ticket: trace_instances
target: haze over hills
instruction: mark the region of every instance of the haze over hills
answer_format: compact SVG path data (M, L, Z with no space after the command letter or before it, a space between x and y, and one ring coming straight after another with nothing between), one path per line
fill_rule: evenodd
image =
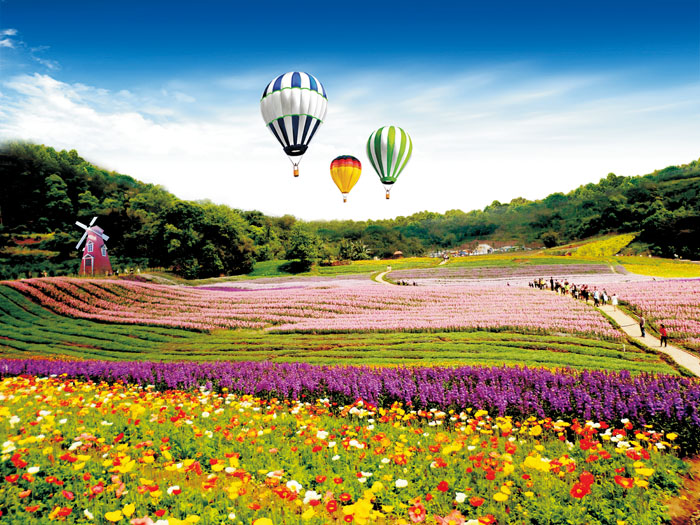
M3 279L42 270L53 274L74 273L77 254L73 247L83 232L73 225L76 220L89 221L94 215L109 237L110 256L121 264L170 268L187 278L246 273L252 269L256 261L275 259L299 259L308 264L319 259L355 259L373 256L386 257L399 250L406 255L422 255L431 251L456 248L479 239L518 245L554 246L612 232L634 232L639 234L628 250L668 257L700 258L700 161L664 168L643 176L619 176L611 173L599 182L581 186L566 194L555 193L534 201L517 198L508 203L494 202L482 210L451 210L443 214L426 211L390 220L345 221L302 221L291 216L273 217L254 210L238 210L206 201L183 201L159 186L142 183L129 176L104 170L84 160L75 150L60 151L41 145L10 141L0 148L0 208Z

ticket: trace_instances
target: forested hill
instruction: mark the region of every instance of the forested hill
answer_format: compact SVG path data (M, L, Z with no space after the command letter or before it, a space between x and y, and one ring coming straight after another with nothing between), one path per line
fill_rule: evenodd
M420 255L435 249L457 248L478 239L504 243L553 246L609 232L639 232L634 248L665 256L700 258L700 162L674 166L643 176L626 177L610 174L598 183L582 186L568 193L555 193L541 200L514 199L509 203L494 202L483 210L468 211L452 210L444 214L424 212L391 220L303 222L291 216L269 217L257 211L236 210L209 202L182 201L161 187L142 183L126 175L104 170L82 159L76 151L59 151L41 145L13 142L0 146L0 265L4 270L0 278L16 276L18 267L33 271L40 267L56 273L73 272L77 253L74 248L83 231L74 225L75 220L89 221L94 215L109 236L110 256L122 263L172 268L188 278L249 272L256 261L272 259L298 259L307 265L317 259L385 257L400 249L405 255Z

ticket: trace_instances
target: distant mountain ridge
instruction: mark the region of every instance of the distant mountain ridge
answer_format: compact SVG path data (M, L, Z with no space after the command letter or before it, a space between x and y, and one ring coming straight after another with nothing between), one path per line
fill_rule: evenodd
M270 217L256 211L237 210L208 202L183 201L161 187L137 181L130 176L102 169L83 159L75 150L59 151L47 146L11 141L0 146L0 242L6 245L0 256L0 263L9 267L49 265L56 273L70 272L77 253L72 250L81 233L74 225L75 219L88 220L95 214L110 237L110 255L127 263L171 268L185 276L196 277L248 272L257 260L308 257L309 262L318 259L384 257L399 251L408 256L464 246L477 240L509 244L554 246L608 233L639 232L637 239L626 249L669 257L700 258L700 161L665 168L643 176L618 176L612 173L597 183L583 185L566 194L557 192L539 200L514 199L508 203L494 202L482 210L451 210L443 214L425 211L389 220L345 221L301 221L292 216ZM33 251L13 243L21 236L53 233L38 239Z

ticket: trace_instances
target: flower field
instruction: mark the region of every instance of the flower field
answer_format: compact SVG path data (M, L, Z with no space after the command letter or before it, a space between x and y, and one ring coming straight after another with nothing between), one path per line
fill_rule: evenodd
M696 350L700 350L700 279L684 279L680 280L654 281L645 283L625 284L621 283L607 285L608 294L617 293L621 301L630 305L638 314L642 313L648 322L653 324L657 329L659 324L663 323L669 331L669 336L675 344L685 345Z
M25 358L31 356L44 358L161 361L201 360L248 361L289 361L325 364L349 364L382 366L469 365L523 365L555 368L570 367L581 369L627 370L633 373L678 373L673 367L656 355L618 341L560 333L552 334L529 334L507 331L400 332L304 333L274 333L264 330L243 329L203 332L155 326L115 324L62 316L40 306L13 289L0 285L0 358Z
M557 264L535 264L511 266L462 266L454 264L437 267L409 269L392 271L390 276L393 281L406 280L413 281L448 282L452 280L515 280L519 281L542 277L546 278L553 277L559 279L566 277L575 276L583 278L590 274L612 274L610 267L604 264L573 264L569 265Z
M524 288L499 286L437 287L391 287L376 285L360 285L349 287L327 287L238 292L207 290L119 281L53 278L10 281L4 283L59 314L113 323L141 324L203 330L219 328L266 328L281 332L408 331L467 330L496 330L515 329L535 333L562 332L580 334L610 339L619 339L619 333L594 309L571 299Z
M420 409L395 403L378 407L361 400L340 404L330 399L311 397L287 400L268 395L253 396L208 389L160 391L148 386L25 375L0 380L0 437L2 444L0 495L0 522L31 524L51 522L144 524L237 523L263 525L282 523L451 523L473 525L495 523L657 523L666 517L665 499L677 491L685 465L671 453L682 437L661 426L641 425L633 418L585 421L574 418L506 416L466 407L461 410Z

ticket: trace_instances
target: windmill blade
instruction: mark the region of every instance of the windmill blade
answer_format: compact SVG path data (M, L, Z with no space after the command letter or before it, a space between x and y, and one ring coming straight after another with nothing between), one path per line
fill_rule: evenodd
M75 224L77 225L85 230L89 229L88 228L86 225L78 221L77 220Z
M83 235L80 240L77 244L76 246L76 250L80 248L80 246L87 236L88 234L87 228L85 232Z
M89 226L93 226L95 223L97 219L97 216L95 216L91 221L89 225Z
M109 238L109 236L103 233L95 232L94 230L90 230L94 233L99 236L105 241L107 241Z

